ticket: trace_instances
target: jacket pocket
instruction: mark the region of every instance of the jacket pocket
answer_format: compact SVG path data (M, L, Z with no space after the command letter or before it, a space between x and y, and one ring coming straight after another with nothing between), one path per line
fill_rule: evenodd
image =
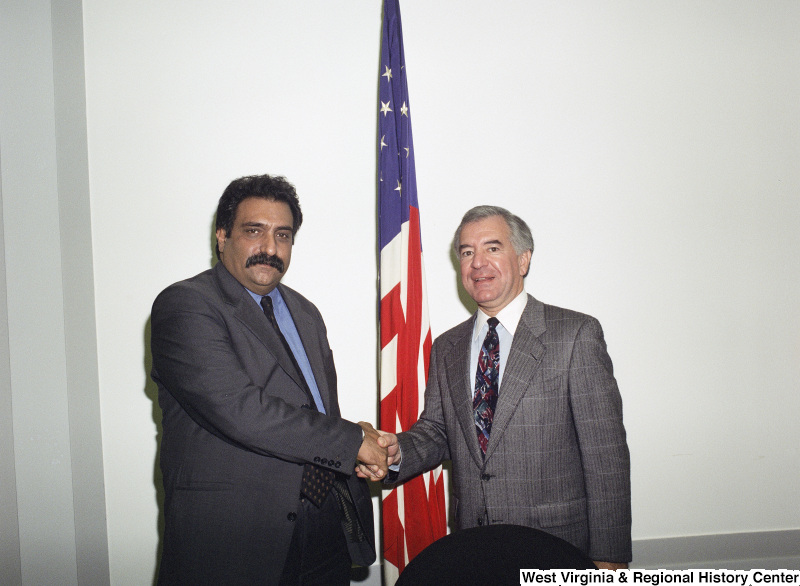
M214 474L210 479L208 474L197 474L191 466L184 465L179 474L175 487L176 490L191 491L203 491L208 492L231 491L234 487L234 483L230 480L221 478Z
M213 492L222 491L229 491L233 490L233 482L217 481L181 481L176 486L176 490Z
M587 514L585 498L561 503L554 503L537 507L537 514L540 527L548 527L565 526L585 522Z

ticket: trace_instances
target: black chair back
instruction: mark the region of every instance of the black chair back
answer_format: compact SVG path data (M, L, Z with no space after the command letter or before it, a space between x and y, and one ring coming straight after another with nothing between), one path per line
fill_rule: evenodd
M595 565L578 549L566 541L536 529L514 525L491 525L457 531L434 542L413 559L401 574L395 586L446 586L450 585L467 586L473 585L490 586L520 585L519 569L596 569Z

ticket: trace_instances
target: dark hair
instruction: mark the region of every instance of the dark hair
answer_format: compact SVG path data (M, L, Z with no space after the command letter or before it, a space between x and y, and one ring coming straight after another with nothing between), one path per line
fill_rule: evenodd
M292 240L301 226L303 217L295 187L282 176L271 176L266 174L241 177L231 182L223 193L219 201L216 216L216 230L224 229L226 237L230 236L238 207L243 200L253 197L286 203L289 207L293 217L293 223ZM221 258L218 245L216 249L217 259Z
M452 246L457 258L459 257L460 235L463 228L467 224L491 217L500 216L509 227L511 243L517 256L528 250L533 254L534 242L530 229L524 220L504 208L497 206L482 205L474 207L465 213L454 235Z

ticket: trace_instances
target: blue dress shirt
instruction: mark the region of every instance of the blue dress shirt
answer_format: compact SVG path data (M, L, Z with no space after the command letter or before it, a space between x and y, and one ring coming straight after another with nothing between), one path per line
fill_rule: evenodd
M317 410L321 413L326 413L316 381L303 345L289 310L278 289L276 288L267 295L272 299L274 313L282 334L289 345L316 404ZM246 289L261 310L261 300L263 296Z

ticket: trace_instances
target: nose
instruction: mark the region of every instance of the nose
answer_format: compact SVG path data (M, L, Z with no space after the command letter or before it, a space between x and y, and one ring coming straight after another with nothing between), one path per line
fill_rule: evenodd
M476 269L482 267L485 263L485 257L482 251L475 250L471 258L471 264L470 262L471 267Z
M277 241L274 234L269 231L265 231L262 239L260 245L260 251L270 255L276 255L277 251Z

